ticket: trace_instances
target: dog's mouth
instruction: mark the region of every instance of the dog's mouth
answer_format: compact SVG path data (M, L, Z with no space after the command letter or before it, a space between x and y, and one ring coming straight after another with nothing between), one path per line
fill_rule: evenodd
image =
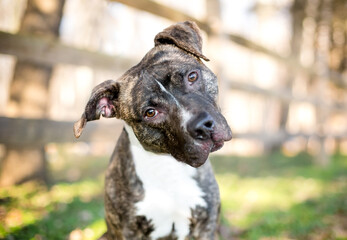
M229 128L228 131L227 129L223 135L223 133L219 133L213 132L211 135L212 146L210 150L210 152L214 152L222 148L224 144L224 142L229 141L233 138L232 137L231 131Z
M211 148L210 152L214 152L222 148L224 144L224 141L219 141L217 142L213 142L212 148Z
M225 134L221 134L211 133L211 135L209 139L203 140L196 140L196 147L193 154L188 158L185 162L195 168L199 167L205 163L208 158L208 157L211 152L215 152L223 147L225 141L227 141L231 140L232 136L231 135L231 131L228 129Z
M217 151L223 147L224 145L225 140L216 140L210 139L212 140L206 141L200 145L202 145L202 148L205 153L206 152L213 152Z

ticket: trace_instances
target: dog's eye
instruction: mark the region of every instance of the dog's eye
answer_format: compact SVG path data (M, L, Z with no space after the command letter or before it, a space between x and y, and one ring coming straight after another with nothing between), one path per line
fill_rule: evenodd
M156 116L158 112L157 111L157 110L151 108L151 109L146 110L145 115L145 117L150 118L152 118Z
M198 78L199 77L197 72L195 71L191 72L188 76L188 81L191 82L195 82Z

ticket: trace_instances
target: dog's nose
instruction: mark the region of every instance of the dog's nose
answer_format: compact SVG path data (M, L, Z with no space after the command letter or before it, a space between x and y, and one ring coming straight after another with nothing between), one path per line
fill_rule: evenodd
M210 138L214 127L214 121L211 115L206 112L203 112L199 114L194 118L187 124L187 129L191 136L196 139L204 140Z

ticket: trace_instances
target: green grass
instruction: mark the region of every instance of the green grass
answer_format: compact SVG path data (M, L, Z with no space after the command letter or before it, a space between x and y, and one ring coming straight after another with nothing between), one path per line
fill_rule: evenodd
M294 157L286 157L278 153L256 158L214 157L214 164L217 177L221 190L223 223L230 227L238 230L235 237L242 239L347 239L347 157L337 155L332 158L332 164L326 168L318 167L312 164L313 158L305 153Z
M222 202L222 239L257 239L347 239L347 157L339 155L332 156L332 163L327 167L318 167L313 164L313 160L310 155L302 153L294 157L287 157L278 152L258 157L213 156L212 161L220 187ZM105 231L103 203L103 174L108 162L107 157L81 157L65 154L63 148L50 157L50 164L53 182L50 186L43 186L38 183L30 183L19 186L0 189L0 239L33 239L37 240L52 239L85 239L95 239Z
M83 236L83 239L94 239L105 231L105 226L103 220L102 180L97 180L85 180L70 184L68 183L59 183L48 189L36 183L31 183L5 189L0 191L0 195L3 202L1 209L5 214L4 224L0 228L0 238L11 239L65 239L74 229L76 234Z

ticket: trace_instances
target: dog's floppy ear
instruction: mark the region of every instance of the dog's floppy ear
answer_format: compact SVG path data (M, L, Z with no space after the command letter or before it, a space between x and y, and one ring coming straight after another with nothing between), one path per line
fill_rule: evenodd
M88 121L91 121L99 119L101 115L107 118L117 117L117 102L119 91L119 83L112 80L108 80L96 86L92 91L92 93L83 113L80 120L75 123L73 128L75 137L79 138L82 133L83 129Z
M205 60L206 61L210 61L207 57L202 54L202 38L200 34L200 31L196 23L191 21L186 21L184 22L178 23L169 27L165 29L161 32L157 34L154 40L155 46L163 44L172 44L196 56Z

